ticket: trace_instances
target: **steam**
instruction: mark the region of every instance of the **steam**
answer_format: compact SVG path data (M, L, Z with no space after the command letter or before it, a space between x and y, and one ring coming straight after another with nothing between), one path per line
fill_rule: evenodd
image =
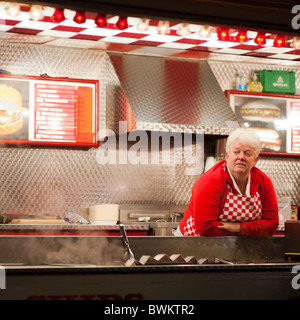
M13 263L22 263L26 265L44 265L67 264L102 265L112 265L120 261L124 258L125 250L121 238L115 237L108 238L104 237L96 237L92 236L88 237L61 237L23 237L11 239L7 241L0 255L0 262Z
M68 244L62 247L57 251L49 251L46 257L46 261L53 264L57 263L62 264L66 263L77 264L109 265L115 264L115 261L121 261L124 255L124 248L121 243L113 243L109 242L107 238L98 238L99 241L92 241L88 238L84 238L79 240L81 246L74 245L74 243Z

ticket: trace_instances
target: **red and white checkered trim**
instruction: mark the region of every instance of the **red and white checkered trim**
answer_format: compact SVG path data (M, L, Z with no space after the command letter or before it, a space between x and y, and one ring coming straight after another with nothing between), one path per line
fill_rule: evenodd
M261 46L258 45L253 41L257 33L253 31L248 31L248 41L241 44L234 40L238 30L230 29L229 41L218 41L216 28L212 28L211 36L206 39L201 39L197 33L200 25L190 25L191 34L185 37L179 36L177 33L180 23L170 23L170 34L164 35L157 33L157 26L159 21L150 20L148 32L140 33L136 28L138 18L128 17L128 28L124 30L119 30L115 25L118 19L117 16L108 17L107 26L103 28L98 27L94 21L96 14L88 13L86 22L82 24L75 23L71 17L59 23L55 22L51 17L53 13L50 9L48 15L44 13L44 19L39 21L34 21L30 19L29 12L29 7L24 6L20 15L14 18L7 15L4 9L0 7L0 39L5 42L42 43L49 45L76 47L90 49L95 49L122 52L129 52L135 54L146 54L153 53L154 49L156 55L171 57L194 58L203 58L216 53L288 60L295 61L300 61L300 50L296 50L290 46L293 37L286 37L286 43L285 47L279 48L273 47L273 35L267 35L266 44Z
M232 193L231 187L227 184L228 192L226 200L223 211L219 216L219 221L251 221L256 220L261 218L262 212L262 208L260 196L258 192L252 197Z
M198 234L196 234L194 219L191 215L188 220L187 219L186 223L184 227L183 234L185 236L201 236Z

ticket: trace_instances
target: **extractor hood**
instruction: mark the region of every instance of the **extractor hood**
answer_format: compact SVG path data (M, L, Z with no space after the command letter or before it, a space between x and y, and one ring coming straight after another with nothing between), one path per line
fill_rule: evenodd
M207 61L189 61L147 56L109 54L110 59L120 83L121 103L118 107L119 120L125 120L129 123L128 130L168 131L172 132L187 130L194 132L221 134L227 130L233 130L227 126L228 122L236 121L236 117L230 106L228 101Z

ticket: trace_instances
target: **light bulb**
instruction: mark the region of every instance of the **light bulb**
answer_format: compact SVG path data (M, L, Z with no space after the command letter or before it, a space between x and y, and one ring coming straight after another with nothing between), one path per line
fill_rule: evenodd
M41 5L33 5L30 10L29 14L32 20L39 21L37 20L42 20L44 18L43 13L43 9Z
M255 39L254 40L254 41L256 44L261 46L262 45L266 44L266 35L263 33L257 33L257 35Z
M280 48L285 46L285 37L280 35L277 35L274 41L273 45L276 47Z
M116 27L121 30L123 30L127 28L128 26L127 17L120 16L116 24Z
M64 9L57 9L59 8L55 9L55 11L53 15L54 20L57 22L61 22L65 20Z
M107 19L105 14L98 14L95 19L95 22L98 27L103 27L107 26Z
M207 25L203 26L204 25L200 26L200 27L197 33L199 37L205 39L210 37L211 35L210 28L211 27Z
M169 34L170 33L169 22L167 21L160 21L157 27L157 32L163 35Z
M294 37L291 43L291 47L292 47L297 50L299 50L300 48L300 41L299 37Z
M185 37L190 35L191 33L190 29L189 28L189 24L187 23L182 23L179 25L179 29L177 30L177 34L180 36Z
M11 17L17 17L20 13L20 6L16 3L11 3L6 9L6 13Z
M79 24L81 24L85 22L86 21L86 17L84 12L79 11L77 12L76 13L73 19L74 21L75 22Z
M227 41L229 38L229 28L220 28L218 32L218 36L219 40L223 41Z
M247 31L243 30L240 30L237 35L236 37L236 41L242 43L246 42L247 41L248 41L247 35Z
M136 29L141 32L147 32L149 29L149 19L139 19L139 20L136 26Z

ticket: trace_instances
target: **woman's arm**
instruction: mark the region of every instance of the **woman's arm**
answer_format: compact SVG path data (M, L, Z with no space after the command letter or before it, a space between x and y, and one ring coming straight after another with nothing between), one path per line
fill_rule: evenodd
M203 236L224 236L235 235L237 234L224 229L218 227L223 225L217 221L219 215L221 204L223 199L226 195L225 193L226 187L219 181L207 180L195 185L193 189L192 200L193 198L192 208L194 215L195 220L196 232Z

